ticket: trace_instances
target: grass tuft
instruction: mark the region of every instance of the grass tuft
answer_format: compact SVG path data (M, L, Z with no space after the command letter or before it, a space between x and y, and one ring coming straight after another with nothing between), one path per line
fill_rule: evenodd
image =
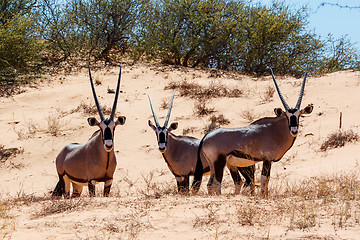
M332 149L342 147L346 145L344 144L355 142L359 140L359 135L352 130L350 130L342 131L340 128L338 131L333 133L328 136L327 140L323 143L322 144L320 148L321 151L326 151Z

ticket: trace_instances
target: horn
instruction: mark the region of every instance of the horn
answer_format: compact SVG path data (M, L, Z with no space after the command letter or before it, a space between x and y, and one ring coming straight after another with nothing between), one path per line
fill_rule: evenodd
M157 119L153 106L150 95L148 93L148 96L152 112L153 116L156 126L156 127L160 127L160 125Z
M118 97L120 85L121 73L121 66L120 64L120 68L119 75L117 85L115 96L114 102L113 104L112 111L110 116L110 120L113 120L116 109Z
M90 65L89 63L88 65L89 73L91 86L95 102L97 108L100 116L101 121L103 121L105 118L100 106L100 105L97 98L93 82L91 74Z
M286 111L288 111L290 109L281 93L281 92L274 76L272 68L270 67L271 72L273 80L279 96L282 103Z
M174 90L170 104L170 105L166 119L164 125L164 127L166 127L168 123L172 107L173 103L174 96L175 92L175 90Z
M298 109L300 109L300 107L304 91L305 85L307 74L306 72L303 80L302 85L300 92L299 98L298 100L295 108Z

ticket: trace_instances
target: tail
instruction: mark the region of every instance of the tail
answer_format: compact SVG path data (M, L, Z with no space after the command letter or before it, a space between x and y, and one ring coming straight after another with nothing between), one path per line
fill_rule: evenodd
M192 185L193 193L197 193L199 190L201 184L203 173L203 165L201 159L201 151L203 143L203 141L206 135L201 139L198 149L197 158L196 169L195 167L194 177Z
M62 189L60 181L59 180L55 188L52 192L52 197L61 197L63 193L63 189Z

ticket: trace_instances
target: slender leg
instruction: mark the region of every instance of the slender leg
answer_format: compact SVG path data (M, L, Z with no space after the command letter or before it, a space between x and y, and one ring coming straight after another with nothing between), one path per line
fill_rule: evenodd
M113 180L114 179L110 179L110 180L105 181L104 186L104 194L103 192L104 197L108 197L109 195Z
M70 196L70 186L71 180L65 175L61 178L63 178L64 184L64 196L65 198L69 198Z
M263 163L263 165L261 177L261 191L264 197L267 197L268 195L268 186L270 175L271 166L272 162L267 160L266 159Z
M83 186L75 183L73 182L72 181L73 191L72 196L73 198L77 197L81 197L80 196L82 192Z
M63 195L64 191L64 184L63 175L62 177L59 173L59 180L55 188L52 193L52 197L61 197Z
M95 197L95 182L94 180L90 180L88 183L89 196L91 197Z
M214 189L216 193L216 194L220 195L221 193L221 184L223 176L224 170L224 168L226 164L226 156L220 155L217 160L217 161L214 162L215 173L215 177L213 185Z
M238 168L233 166L227 165L227 166L229 170L235 185L235 194L239 194L241 189L241 185L242 181L240 176L238 172Z
M255 172L255 165L251 165L253 166L243 167L239 167L238 169L242 175L243 175L245 179L244 188L251 186L250 187L250 193L253 194L254 194L255 186L254 176Z
M179 194L180 193L187 193L189 190L189 177L188 175L186 176L180 177L176 177L178 189Z

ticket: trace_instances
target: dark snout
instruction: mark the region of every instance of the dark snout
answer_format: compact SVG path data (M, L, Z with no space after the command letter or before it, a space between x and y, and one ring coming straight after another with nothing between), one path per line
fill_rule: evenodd
M291 116L290 119L290 132L292 136L296 137L298 134L298 121L296 116Z
M158 141L159 151L162 153L164 153L166 149L166 147L165 134L162 132L160 132L158 137L159 137Z
M106 128L104 132L104 147L106 151L110 152L113 148L113 141L112 134L110 128Z

